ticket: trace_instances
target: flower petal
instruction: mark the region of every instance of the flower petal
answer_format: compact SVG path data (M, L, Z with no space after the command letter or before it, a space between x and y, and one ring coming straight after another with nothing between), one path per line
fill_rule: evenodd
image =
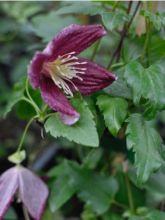
M49 43L46 48L45 47L44 53L50 55L52 60L56 59L58 55L63 55L71 52L75 52L75 54L79 54L79 53L87 48L97 40L106 34L106 32L102 25L84 25L80 26L80 25L73 24L65 28L51 41Z
M74 110L74 109L69 102L60 89L53 83L51 79L44 77L43 77L40 82L41 94L46 103L55 111L59 112L61 116L61 118L65 124L71 125L78 121L80 116L80 114Z
M13 198L15 193L16 193L18 186L18 173L17 173L15 168L10 168L10 169L3 173L0 178L0 219L2 219L10 204Z
M28 67L28 72L29 78L33 87L34 88L40 87L39 86L39 82L41 74L43 64L46 59L48 59L48 56L41 52L36 52L29 66Z
M27 169L23 167L17 167L18 170L19 168L19 191L21 199L23 203L32 217L36 220L40 220L43 212L48 195L48 189L46 185L42 180Z
M79 58L78 62L82 62L86 61L88 63L84 65L79 65L78 67L86 68L85 74L80 74L79 76L83 79L81 80L76 78L72 80L73 82L82 94L87 95L91 94L106 87L112 83L113 81L117 80L117 77L113 74L104 68L98 65L97 64L83 58ZM72 86L72 90L74 91L74 89Z

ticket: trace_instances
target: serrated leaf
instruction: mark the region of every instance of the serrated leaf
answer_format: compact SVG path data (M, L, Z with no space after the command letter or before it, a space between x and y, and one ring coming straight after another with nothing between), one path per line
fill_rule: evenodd
M62 206L75 192L81 200L85 202L85 204L98 214L103 213L108 210L111 203L118 189L118 185L116 180L112 177L100 175L93 172L93 170L86 168L81 166L75 162L66 160L57 167L60 167L51 171L51 177L56 176L55 184L52 185L52 193L50 197L49 203L52 210L56 210ZM59 172L62 167L63 171Z
M116 180L112 177L107 177L100 175L96 174L91 170L84 168L80 167L78 164L71 162L67 162L66 167L66 169L69 175L73 185L77 190L78 191L78 195L82 201L83 200L86 204L86 205L90 206L93 210L94 211L99 214L103 213L108 210L111 203L118 189L118 186Z
M102 19L104 24L107 29L112 31L114 29L122 26L128 19L128 15L122 11L117 11L113 12L108 12L102 13Z
M165 40L160 38L160 37L156 35L157 36L152 36L150 45L148 49L149 51L149 62L152 63L153 63L160 60L161 59L165 58L165 49L164 51L165 45Z
M135 104L138 104L142 97L145 101L144 106L146 114L150 117L154 117L153 116L156 111L165 107L165 75L160 65L158 64L154 64L148 68L146 69L139 63L135 61L133 61L126 66L125 73L125 77L127 81L127 82L132 89L133 95L133 100Z
M120 129L124 121L127 114L128 105L127 101L121 98L118 98L110 97L106 95L102 95L98 97L97 102L98 105L103 114L106 126L107 126L110 132L111 133L115 136L117 136L118 132Z
M136 60L140 57L143 49L143 44L140 44L139 41L140 41L139 38L137 40L136 38L132 39L128 38L130 39L125 39L124 43L123 52L123 56L125 63L129 63L130 61L131 59L131 61Z
M62 177L58 177L58 179L52 184L50 196L49 201L49 205L52 212L54 212L60 208L63 205L73 196L76 191L76 189L73 185L69 183L68 178L67 176L60 176Z
M14 86L12 93L9 98L9 100L3 113L3 117L7 117L5 116L12 110L13 106L19 102L22 98L24 96L25 84L26 79L25 78L21 78Z
M162 147L162 140L160 136L157 132L152 126L150 121L145 121L141 114L132 114L128 119L128 124L126 132L127 136L127 147L128 149L132 149L135 153L135 165L137 169L137 173L138 179L140 183L145 182L147 181L151 173L156 170L163 164L163 160L161 155Z
M71 126L65 125L60 119L58 113L48 119L45 124L45 128L46 132L50 132L51 135L56 138L59 137L64 137L70 140L80 144L93 147L97 147L99 144L99 140L95 123L93 119L93 116L87 105L84 101L76 99L74 99L73 104L78 112L80 113L80 118L78 122Z
M142 10L141 13L145 18L149 19L149 20L153 25L155 29L159 31L160 29L164 27L165 23L165 17L163 13L162 14L158 12L156 13L155 14L147 10Z
M132 99L132 95L131 90L127 85L126 81L121 77L118 77L118 78L113 84L108 87L104 89L104 91L112 96L120 97L128 99Z

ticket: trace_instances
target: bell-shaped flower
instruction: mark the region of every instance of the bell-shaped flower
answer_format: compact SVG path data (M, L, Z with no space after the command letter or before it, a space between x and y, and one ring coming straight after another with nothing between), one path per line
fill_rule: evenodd
M97 40L104 36L107 33L101 25L92 25L82 26L74 24L63 29L53 40L49 42L45 49L41 52L36 52L29 66L28 70L28 74L33 88L40 88L42 97L47 104L54 110L60 113L61 118L65 124L69 125L73 124L78 120L80 116L78 112L72 107L67 98L72 97L74 92L78 91L84 95L88 95L93 93L111 84L116 78L114 75L102 67L86 59L77 57L78 54L87 48Z
M43 212L48 195L48 190L46 185L42 180L27 169L19 165L16 166L12 168L11 168L5 172L0 176L0 219L2 219L15 196L19 200L21 201L26 208L32 218L36 220L40 220Z

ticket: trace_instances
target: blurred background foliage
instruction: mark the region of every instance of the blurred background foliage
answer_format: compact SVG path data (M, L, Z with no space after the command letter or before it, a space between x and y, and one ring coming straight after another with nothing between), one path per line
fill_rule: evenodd
M118 80L112 86L105 89L103 96L99 99L94 95L85 99L93 114L98 114L98 107L104 110L105 103L101 100L106 99L105 94L109 94L113 97L121 98L128 101L119 101L118 109L125 109L121 114L120 118L125 118L128 113L127 108L131 106L132 92L123 76L127 64L140 58L142 53L146 36L145 17L152 25L152 36L147 51L149 65L159 61L164 68L165 48L165 27L164 4L160 2L153 2L151 11L146 7L147 3L142 3L135 18L127 31L120 53L120 60L113 60L114 52L118 45L124 25L129 23L137 6L138 2L133 2L128 14L129 2L102 1L80 2L63 1L57 2L53 1L43 2L13 2L1 1L0 6L0 115L0 173L12 165L6 160L7 156L15 150L26 122L34 113L32 108L23 101L16 104L20 97L24 82L23 78L27 75L27 66L36 50L42 50L48 42L64 27L72 23L81 24L89 24L98 23L104 25L107 30L108 35L102 39L100 43L96 43L81 54L85 57L92 59L103 66L107 67L110 61L112 71L118 76ZM120 131L111 129L111 125L106 125L111 133L105 128L102 114L97 117L99 135L101 139L99 148L84 147L77 143L71 142L63 138L54 139L45 134L42 124L37 123L32 126L27 136L25 144L28 156L25 165L44 176L50 188L50 197L42 220L56 220L71 219L94 220L98 219L105 220L119 220L123 219L136 220L164 220L165 192L165 171L163 167L157 172L151 175L148 181L142 185L138 183L135 173L135 169L130 163L128 172L128 161L133 162L133 151L126 151L125 128L125 122ZM153 124L157 126L161 136L165 141L165 111L161 111L154 119ZM7 214L5 220L23 219L20 205L15 202ZM41 100L39 92L31 89L31 93L34 99L40 106ZM4 120L3 115L10 111L15 103L14 110ZM46 138L41 139L41 133ZM97 54L93 53L97 47ZM10 105L5 106L10 100ZM97 98L98 106L95 105Z

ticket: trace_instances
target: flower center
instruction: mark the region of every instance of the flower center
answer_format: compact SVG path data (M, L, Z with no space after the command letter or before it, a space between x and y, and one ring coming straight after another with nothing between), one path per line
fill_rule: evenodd
M80 75L85 73L86 68L84 68L84 65L88 62L78 62L78 59L75 55L74 57L75 52L71 52L61 56L59 55L56 60L55 60L51 62L45 62L43 66L42 72L45 74L47 74L51 77L53 81L58 87L64 91L67 96L71 96L72 98L73 94L68 84L69 83L71 83L76 91L78 89L74 83L72 81L73 78L76 78L82 81L83 80Z

